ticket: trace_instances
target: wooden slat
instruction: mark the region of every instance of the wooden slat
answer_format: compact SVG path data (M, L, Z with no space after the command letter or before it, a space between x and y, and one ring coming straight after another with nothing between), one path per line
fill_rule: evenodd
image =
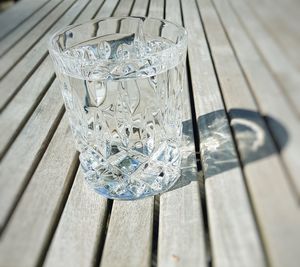
M77 174L67 202L47 255L44 266L47 267L64 267L68 266L77 267L91 267L95 266L99 247L98 247L101 236L105 227L107 210L107 200L94 192L88 186L80 169Z
M286 94L288 98L298 116L300 116L300 92L299 88L300 80L300 69L298 70L284 53L278 43L274 41L271 34L265 29L263 23L260 22L257 16L249 7L244 1L231 0L232 5L236 10L235 14L238 16L244 27L245 27L254 43L266 61L269 67L273 73L276 79L284 91L283 98Z
M45 33L56 21L58 19L71 7L75 0L66 0L57 7L40 23L35 26L30 32L26 34L24 38L19 42L10 50L2 56L0 63L0 78L2 78L7 71L9 71L22 57Z
M39 159L41 154L45 148L47 142L57 123L63 110L62 98L59 93L59 87L56 81L51 87L27 123L22 131L0 163L0 212L0 229L1 229L16 199L29 178L32 171L32 168Z
M189 172L182 171L182 175L181 179L185 180L191 184L185 186L161 195L160 200L159 225L158 254L158 267L177 266L206 266L206 249L204 241L204 231L202 215L199 182L197 181L197 170L195 166L195 149L193 133L188 87L186 81L183 91L183 109L184 107L183 120L184 127L183 132L184 138L188 138L184 149L190 150L188 154L183 156L182 167L188 168ZM166 0L166 19L178 24L182 24L181 18L180 1ZM189 133L188 137L185 135Z
M143 200L128 202L114 201L107 235L101 261L101 267L117 267L121 265L124 267L142 267L151 266L152 231L154 200L155 198L151 197ZM137 11L142 12L138 15L144 15L147 10L140 10L141 5L140 1L135 1L135 5L133 7L132 13L136 13ZM123 14L129 11L124 9L121 11L116 11ZM126 6L124 3L124 8L130 6L129 1Z
M131 12L131 16L145 16L146 14L147 9L149 0L144 1L146 0L136 0L134 4L134 6Z
M259 48L275 75L275 83L277 79L288 96L292 105L286 101L284 101L285 95L278 90L280 90L279 86L273 83L270 85L272 89L268 88L266 93L270 93L269 97L276 92L276 99L281 98L274 103L270 101L269 107L266 107L266 101L262 98L267 96L258 94L258 89L254 89L261 107L268 113L276 118L280 119L283 122L287 122L286 126L290 136L286 149L284 148L283 159L297 188L298 197L300 200L300 182L299 175L300 167L296 159L300 146L299 138L298 137L300 133L299 121L300 109L300 92L299 88L300 80L300 72L296 70L289 60L283 55L282 51L274 41L269 36L262 26L243 2L239 1L231 1L235 7L242 15L240 17L253 40ZM279 133L276 136L280 144L286 143L287 141L278 131L277 125L271 126L272 130ZM279 105L284 107L278 112L276 107ZM251 82L253 86L258 86L256 81L255 85L251 78ZM265 76L264 81L268 82ZM274 78L269 75L269 79ZM297 114L292 113L297 112Z
M16 210L3 234L3 245L0 245L0 255L4 254L12 248L17 247L14 254L3 258L3 263L15 266L36 266L37 263L43 260L44 249L47 249L47 242L51 237L61 205L63 205L64 199L68 193L68 187L71 181L71 171L75 171L74 167L77 167L75 153L73 138L70 137L70 132L67 121L65 116L54 136L45 154L29 184ZM82 188L82 181L76 182L65 211L51 250L47 260L47 264L57 266L65 262L71 262L75 261L78 266L88 266L84 264L81 265L82 262L89 263L94 266L95 255L97 248L97 241L100 236L100 228L103 223L104 215L106 207L106 200L102 200L102 205L99 201L100 197L88 189ZM45 99L49 100L52 110L48 106L44 107L44 113L57 114L53 104L62 106L60 94L57 93L59 89L56 80L45 96L38 108L39 109ZM81 15L78 20L85 20L94 14L101 2L94 0ZM70 226L74 227L77 231L82 230L81 234L76 247L74 248L73 236L75 229L73 232ZM74 218L74 224L71 225L69 218L75 215L72 204L76 206L78 217ZM64 245L68 245L69 250L60 251L60 244L62 244L60 238L64 240ZM36 126L29 123L28 128L35 133ZM44 115L43 120L45 124L50 122ZM33 140L41 137L39 132L38 136L32 136ZM49 97L50 91L57 99ZM87 242L84 243L82 237L85 234ZM93 209L92 203L98 207L98 210ZM39 202L32 202L32 197ZM81 248L79 254L77 250L78 246ZM20 216L25 216L25 219L20 219ZM41 127L44 128L43 124L37 124ZM78 203L83 206L80 210ZM86 194L85 198L80 194ZM27 246L27 240L31 245ZM62 255L63 254L63 259L58 258ZM77 179L83 178L78 175ZM64 172L70 168L68 173ZM89 249L94 247L94 251ZM88 235L89 232L93 239ZM109 16L110 12L105 15ZM87 205L90 209L86 209ZM5 200L6 205L8 200ZM18 142L19 138L14 144Z
M0 157L2 158L6 150L15 137L22 126L26 121L32 112L32 109L39 103L40 99L43 95L43 92L48 89L49 84L54 77L54 73L52 70L52 63L50 57L47 57L41 64L37 70L32 76L25 84L20 91L13 100L1 114L0 117L0 128L2 129L0 135Z
M0 190L0 201L1 205L0 218L0 229L1 229L11 209L16 198L32 172L32 167L39 159L41 153L49 138L53 130L52 127L56 125L56 120L60 117L63 110L62 98L59 92L60 91L58 82L56 79L43 98L41 102L7 153L1 162L0 179L0 184L4 186ZM78 18L78 21L86 20L94 15L95 5L91 6L88 6ZM13 163L13 162L20 162L16 168ZM4 178L9 174L11 178L8 180ZM102 2L97 1L99 5ZM53 69L49 72L53 73ZM5 193L1 194L3 190ZM111 13L107 13L108 16Z
M8 146L20 129L30 115L32 111L37 104L40 100L41 96L45 93L54 76L54 73L50 56L47 56L46 58L30 78L24 85L12 101L8 105L4 110L0 116L0 128L4 130L2 130L0 136L0 158L2 157L5 151ZM86 8L84 12L76 19L76 24L87 20L87 18L92 18L97 10L101 5L104 1L100 1L92 0Z
M150 3L148 14L148 16L155 18L163 18L164 16L164 0L151 0Z
M40 23L40 21L44 19L44 17L48 15L48 13L52 11L61 1L62 0L53 0L51 1L50 1L39 10L31 16L27 20L14 30L9 33L4 39L0 41L0 56L1 56L10 49L23 37L38 23Z
M265 1L245 1L249 3L249 4L258 15L260 20L261 20L266 28L272 35L277 44L279 44L288 56L290 61L297 67L298 71L300 71L300 56L297 50L299 49L300 41L299 25L300 21L299 16L299 11L300 9L299 2L295 1L290 7L288 10L284 11L282 5L287 8L286 1L281 1L280 0L281 4L275 3L272 1ZM294 10L296 14L292 14Z
M0 39L1 39L13 29L16 27L25 20L37 10L41 8L45 3L49 1L50 0L23 0L18 3L0 15L0 26L1 24L0 33Z
M283 97L282 92L278 85L269 72L259 54L237 19L227 1L221 1L217 0L215 3L233 46L234 50L238 57L241 65L258 103L261 112L267 116L268 125L281 151L282 158L286 166L293 185L290 189L295 191L297 195L297 202L300 198L300 181L299 177L300 167L298 163L298 156L300 149L300 128L299 119L291 107L290 103ZM282 126L278 127L274 120L279 121ZM285 135L281 127L285 129L286 133Z
M18 206L1 238L0 249L0 266L7 266L21 267L30 266L37 266L44 249L56 223L56 218L60 215L61 205L65 197L72 182L72 177L78 161L67 119L63 119L38 167L33 176Z
M259 239L246 190L227 119L207 44L205 38L196 4L191 1L183 1L182 3L184 22L185 26L189 32L189 47L188 51L196 113L200 135L200 148L205 177L206 200L208 213L210 236L212 251L213 266L264 266L264 259Z
M147 198L142 200L122 202L123 201L114 201L113 207L108 230L100 267L119 267L120 265L123 267L140 267L151 266L151 247L152 233L153 211L153 198Z
M38 66L42 60L47 54L47 47L49 39L52 35L55 32L61 28L67 26L68 24L73 22L76 17L82 10L89 1L87 0L83 0L75 3L50 29L31 49L18 63L0 82L0 111L2 111L6 104L7 104L22 85L26 79L28 79L30 76Z
M128 16L131 8L134 3L134 1L132 0L122 0L124 1L120 1L118 5L116 10L114 12L113 16Z
M299 233L300 221L299 209L290 191L288 182L278 155L269 132L265 123L259 114L254 100L249 90L248 86L234 57L234 53L227 39L215 12L210 4L206 3L200 4L200 8L206 28L211 49L222 90L229 113L233 117L231 121L244 167L246 179L263 239L270 262L272 266L296 266L299 261L299 255L298 251L300 237ZM245 135L251 135L251 130L247 132L240 131L242 123L250 120L253 127L258 127L263 143L263 150L253 151L245 143ZM227 9L222 6L222 14L227 14ZM198 2L206 2L203 0ZM263 152L264 156L260 156Z
M175 190L163 194L160 198L159 240L158 243L158 267L187 266L206 266L206 248L204 245L204 233L201 212L201 203L199 191L199 186L198 182L192 182L191 184Z

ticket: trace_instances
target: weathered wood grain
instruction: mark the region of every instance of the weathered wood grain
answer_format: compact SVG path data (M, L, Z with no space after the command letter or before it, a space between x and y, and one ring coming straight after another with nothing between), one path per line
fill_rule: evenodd
M164 18L164 0L151 0L150 3L148 14L148 16L155 18Z
M266 61L267 65L272 71L276 81L278 81L284 93L282 97L287 96L299 118L300 114L300 92L299 88L300 80L300 69L298 70L284 53L277 41L275 43L271 33L267 31L257 15L244 1L231 0L231 5L234 7L235 13L249 34L254 44L257 48L262 56Z
M49 1L50 0L24 0L19 2L15 5L6 11L1 14L0 15L0 26L1 24L0 33L0 40L12 30L23 22L29 17L36 11L42 7L45 3Z
M113 13L114 7L115 9L117 4L118 6L119 1L117 0L112 0L110 1L105 1L99 12L96 14L95 18L98 18L112 16L112 11Z
M47 141L51 136L57 125L57 120L59 120L63 110L62 96L59 93L59 87L57 82L54 82L45 96L30 118L21 132L7 153L2 160L0 164L0 229L2 228L13 206L15 201L18 197L29 178L33 170L34 166L38 161L47 145Z
M297 243L300 239L299 231L300 221L300 215L297 211L297 205L290 191L288 181L275 146L272 141L268 128L258 112L256 104L235 58L234 53L228 41L216 14L207 0L198 0L202 3L200 6L218 76L222 89L226 105L229 110L229 116L233 116L231 121L243 165L247 183L250 193L263 241L272 266L294 266L299 260L299 253L297 253ZM250 135L256 135L254 138L261 136L260 144L264 147L254 150L247 143L246 134L249 141ZM241 125L251 119L251 125L258 128L259 133L255 133L250 130L241 130ZM273 185L276 189L270 190ZM243 116L238 118L239 113ZM293 218L289 214L294 214Z
M275 3L272 1L247 1L252 8L258 16L260 21L262 21L265 28L271 33L274 40L278 45L280 45L285 53L289 58L290 62L294 64L300 72L300 56L297 50L299 49L300 41L299 22L300 24L299 14L300 10L300 6L298 1L294 1L294 4L289 1L279 1L282 3Z
M63 103L60 91L58 80L55 80L52 84L39 105L33 113L29 120L1 162L0 179L1 188L0 191L0 201L1 205L0 218L0 229L2 228L11 209L16 199L29 178L31 173L34 169L34 165L38 162L40 155L44 150L48 140L55 128L54 128L63 111ZM92 15L94 15L95 5L86 9L78 18L79 21L86 20ZM10 180L6 179L6 177L10 174ZM15 162L20 162L16 167ZM95 4L95 0L91 2ZM107 12L107 16L111 14ZM32 100L28 99L29 103Z
M134 6L131 12L131 16L145 16L146 14L149 1L148 0L144 1L146 0L136 0L134 4Z
M227 1L219 1L214 1L216 5L222 21L227 31L229 37L248 81L251 87L259 106L262 114L267 115L267 123L280 149L281 155L291 179L291 189L296 193L297 201L299 201L300 195L300 181L299 177L300 167L298 163L298 157L300 149L300 128L299 119L291 107L290 103L282 96L282 92L278 85L266 67L262 59L251 41L240 24ZM278 127L274 120L277 120L282 126ZM282 132L282 127L286 130L287 135Z
M30 32L26 34L24 38L14 46L6 53L2 57L0 63L0 78L2 78L7 71L9 71L20 59L23 55L27 53L30 48L39 40L56 21L58 19L71 7L75 0L67 0L63 2L52 11L48 15L45 19L34 27Z
M54 73L52 69L52 63L50 57L47 57L28 81L24 85L13 100L9 104L3 111L0 115L0 126L1 130L0 137L0 157L2 158L6 150L30 115L35 107L39 102L42 98L43 94L47 89L51 82L54 77Z
M104 228L106 227L107 200L94 192L88 186L80 169L78 171L61 218L60 220L43 266L48 267L63 267L68 266L77 267L91 267L95 266L97 257L99 241Z
M28 267L37 266L38 263L56 222L57 217L60 213L64 199L72 182L74 170L77 166L78 157L74 147L73 141L67 119L63 118L61 123L48 147L25 192L10 221L1 238L0 249L0 266Z
M209 240L205 248L199 185L195 171L188 171L191 166L185 166L184 177L190 184L164 194L160 198L158 249L158 267L189 266L207 266L212 248L212 266L248 267L259 266L297 267L299 262L300 219L299 210L300 183L297 177L299 170L297 159L299 154L300 134L298 98L299 66L296 53L297 25L292 25L289 16L295 17L298 3L291 0L283 1L242 2L234 0L197 0L182 0L184 24L189 32L189 59L193 92L200 135L201 155L206 177L205 186L209 226ZM0 266L97 266L101 252L98 246L103 239L107 213L107 202L88 188L79 171L69 195L78 162L65 114L60 122L64 110L58 86L46 49L49 34L75 20L81 22L93 17L108 17L117 5L114 15L127 15L133 2L132 15L145 15L149 2L140 0L110 1L78 1L46 32L38 24L46 20L47 9L53 10L56 0L50 2L22 0L16 6L23 6L25 12L18 18L11 14L9 29L1 23L0 36L6 36L0 42L0 52L8 49L12 52L32 30L39 26L40 34L32 44L26 40L23 53L18 50L11 59L20 60L0 82L0 157L4 157L0 163L0 233L3 229L0 244ZM154 198L130 202L114 201L100 265L106 267L151 267L151 257ZM149 16L163 18L181 24L180 0L153 0L150 5ZM185 127L191 127L189 105L185 104ZM262 149L249 151L249 139L255 141ZM187 128L189 141L193 134ZM8 46L15 42L15 46L11 50ZM0 19L11 13L4 12ZM190 141L188 151L194 145ZM293 39L291 47L286 44ZM283 9L292 12L283 14ZM252 203L252 209L248 197L248 192ZM258 231L263 239L260 243ZM57 226L54 238L49 244ZM263 19L264 12L269 12ZM293 51L285 51L292 47Z
M264 262L261 247L243 178L227 119L209 51L199 16L196 4L190 1L182 1L184 24L189 32L189 46L188 51L196 113L200 135L200 148L205 178L205 186L212 254L213 266L264 266ZM229 193L226 192L230 189Z
M89 1L87 0L77 1L58 21L57 21L45 35L41 38L9 73L4 76L2 80L0 80L0 111L2 111L6 105L20 88L23 84L25 80L26 81L39 65L40 63L47 54L47 46L49 39L53 33L62 28L73 22Z
M153 197L141 200L133 201L114 201L113 207L104 248L100 267L119 267L121 263L123 267L151 267L151 247L152 233L153 211Z
M158 267L177 266L206 266L206 248L204 244L204 233L201 210L201 204L199 183L195 181L190 184L181 188L163 194L160 198L159 240L158 243Z
M25 23L23 23L15 29L9 32L9 33L4 39L0 41L0 56L1 56L10 49L23 37L34 27L50 13L61 1L62 0L52 0L47 3L39 10L33 14L28 19Z
M23 86L13 99L3 111L0 116L0 128L3 129L0 134L0 158L4 155L5 151L11 142L30 115L51 83L54 77L54 72L50 56L47 56L46 58ZM76 20L76 24L85 21L89 18L93 18L98 9L104 1L92 0L81 15Z
M193 136L192 122L187 81L185 84L183 94L183 118L184 124L188 125L189 129L184 129L183 133L185 138L186 131L191 133L189 142L184 146L189 146L190 156L185 163L184 158L184 154L182 164L191 170L186 174L182 171L182 176L188 176L179 178L184 179L190 182L188 185L166 193L160 196L159 227L158 252L158 267L185 266L206 266L206 249L204 241L204 230L201 206L200 191L199 185L195 164L195 146ZM166 0L166 19L178 24L182 24L181 18L180 1L176 1Z

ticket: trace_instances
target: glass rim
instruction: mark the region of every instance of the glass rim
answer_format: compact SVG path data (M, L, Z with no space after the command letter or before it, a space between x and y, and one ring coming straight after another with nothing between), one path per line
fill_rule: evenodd
M148 53L140 58L139 60L148 58L150 56L161 56L165 54L171 54L175 51L180 51L182 48L186 50L188 38L188 34L186 29L183 26L168 20L153 17L141 16L111 16L109 17L105 17L88 20L77 24L72 24L61 29L52 34L48 43L48 48L50 52L57 55L63 59L66 59L80 61L86 61L85 59L79 58L74 56L68 55L59 50L56 45L56 38L61 35L70 30L83 25L87 24L91 24L107 20L117 20L134 18L146 20L146 19L158 21L175 26L182 33L177 36L181 37L177 43L172 43L170 46L159 51L153 52ZM89 59L88 62L99 63L109 63L113 62L118 63L124 63L129 62L134 59L127 59L119 58L117 59Z

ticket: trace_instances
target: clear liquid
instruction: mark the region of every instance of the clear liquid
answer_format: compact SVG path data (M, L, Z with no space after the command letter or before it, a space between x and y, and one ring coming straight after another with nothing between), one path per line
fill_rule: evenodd
M96 191L110 198L133 199L155 194L166 190L171 187L180 175L180 164L181 160L179 147L181 140L182 125L181 116L182 104L181 100L183 64L179 64L171 69L157 68L157 65L148 72L142 72L140 66L132 68L131 59L138 59L141 53L151 49L165 49L169 44L164 40L153 40L144 47L139 47L127 37L117 36L108 43L101 43L101 40L92 40L66 51L68 55L91 59L97 57L97 59L118 57L126 55L127 59L127 67L123 64L119 69L105 77L97 75L97 71L87 72L85 67L80 66L84 73L80 79L77 75L70 75L70 71L66 72L61 71L59 75L63 85L62 93L70 120L71 126L80 154L80 161L87 181ZM165 62L161 62L162 67Z

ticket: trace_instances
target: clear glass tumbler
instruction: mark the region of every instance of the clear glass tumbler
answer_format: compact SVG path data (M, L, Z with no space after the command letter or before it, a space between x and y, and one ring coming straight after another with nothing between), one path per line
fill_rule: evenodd
M187 33L183 27L164 20L141 17L110 17L68 27L55 34L50 40L49 51L54 63L57 76L60 80L62 92L72 131L76 141L76 146L80 153L80 161L86 180L97 192L106 197L116 199L135 199L157 194L167 190L176 182L180 175L181 153L180 148L182 137L182 93L187 45Z

